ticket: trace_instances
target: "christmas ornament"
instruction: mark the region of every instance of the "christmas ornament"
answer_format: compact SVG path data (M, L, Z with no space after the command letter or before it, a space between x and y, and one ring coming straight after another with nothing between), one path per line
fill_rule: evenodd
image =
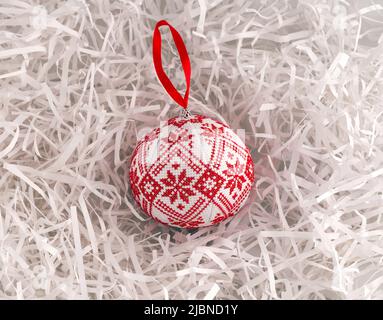
M159 79L168 93L184 110L183 115L169 120L162 126L153 130L139 141L133 153L129 173L132 193L136 201L145 213L162 223L178 227L193 228L212 225L234 215L244 204L250 192L254 179L253 163L248 149L237 135L226 125L220 122L201 115L191 115L187 109L190 86L191 67L186 48L179 33L166 21L162 20L155 26L153 37L153 56L154 66ZM167 76L162 68L160 27L165 25L169 27L179 53L186 80L186 91L184 97L180 95Z

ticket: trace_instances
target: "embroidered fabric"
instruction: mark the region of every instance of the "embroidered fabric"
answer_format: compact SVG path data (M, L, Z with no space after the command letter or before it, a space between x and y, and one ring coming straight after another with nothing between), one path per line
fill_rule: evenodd
M248 149L237 135L227 126L210 118L199 115L194 115L187 118L179 117L170 119L165 126L155 129L148 134L138 143L131 160L130 174L131 188L136 201L143 211L161 223L179 227L192 228L212 225L230 217L237 213L247 199L254 180L253 163Z

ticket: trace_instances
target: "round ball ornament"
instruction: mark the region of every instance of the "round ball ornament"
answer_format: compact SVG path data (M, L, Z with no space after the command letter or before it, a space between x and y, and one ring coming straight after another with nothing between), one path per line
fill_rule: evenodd
M162 20L155 26L153 37L153 56L154 66L159 79L168 93L184 110L183 115L166 121L164 125L154 129L139 141L132 155L129 173L131 188L135 200L144 212L159 222L173 226L185 228L196 228L215 224L235 215L243 205L248 197L254 181L253 162L249 151L241 139L226 125L213 119L200 115L192 115L187 109L190 81L191 67L186 48L179 33L166 21ZM184 97L180 95L166 75L162 67L161 54L161 35L158 28L165 25L169 27L181 59L186 81L186 91Z

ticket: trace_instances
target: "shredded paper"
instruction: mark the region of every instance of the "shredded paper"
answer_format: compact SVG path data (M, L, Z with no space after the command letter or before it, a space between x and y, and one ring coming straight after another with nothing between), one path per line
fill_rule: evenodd
M261 0L179 0L175 1L123 0L1 0L0 8L0 299L383 299L383 2L379 0ZM155 76L151 52L152 32L156 21L166 19L181 32L193 65L189 110L225 122L242 137L251 151L255 167L256 181L246 204L234 218L218 225L191 231L164 226L149 218L139 210L133 200L128 179L129 161L136 142L146 133L181 111L167 95ZM167 73L180 91L184 90L182 68L169 32L163 30L163 61Z

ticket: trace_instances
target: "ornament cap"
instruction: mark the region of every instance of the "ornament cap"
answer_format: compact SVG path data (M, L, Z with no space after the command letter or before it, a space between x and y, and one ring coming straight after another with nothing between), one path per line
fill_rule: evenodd
M181 112L181 117L182 117L186 119L190 118L192 115L192 114L188 108L184 108Z

